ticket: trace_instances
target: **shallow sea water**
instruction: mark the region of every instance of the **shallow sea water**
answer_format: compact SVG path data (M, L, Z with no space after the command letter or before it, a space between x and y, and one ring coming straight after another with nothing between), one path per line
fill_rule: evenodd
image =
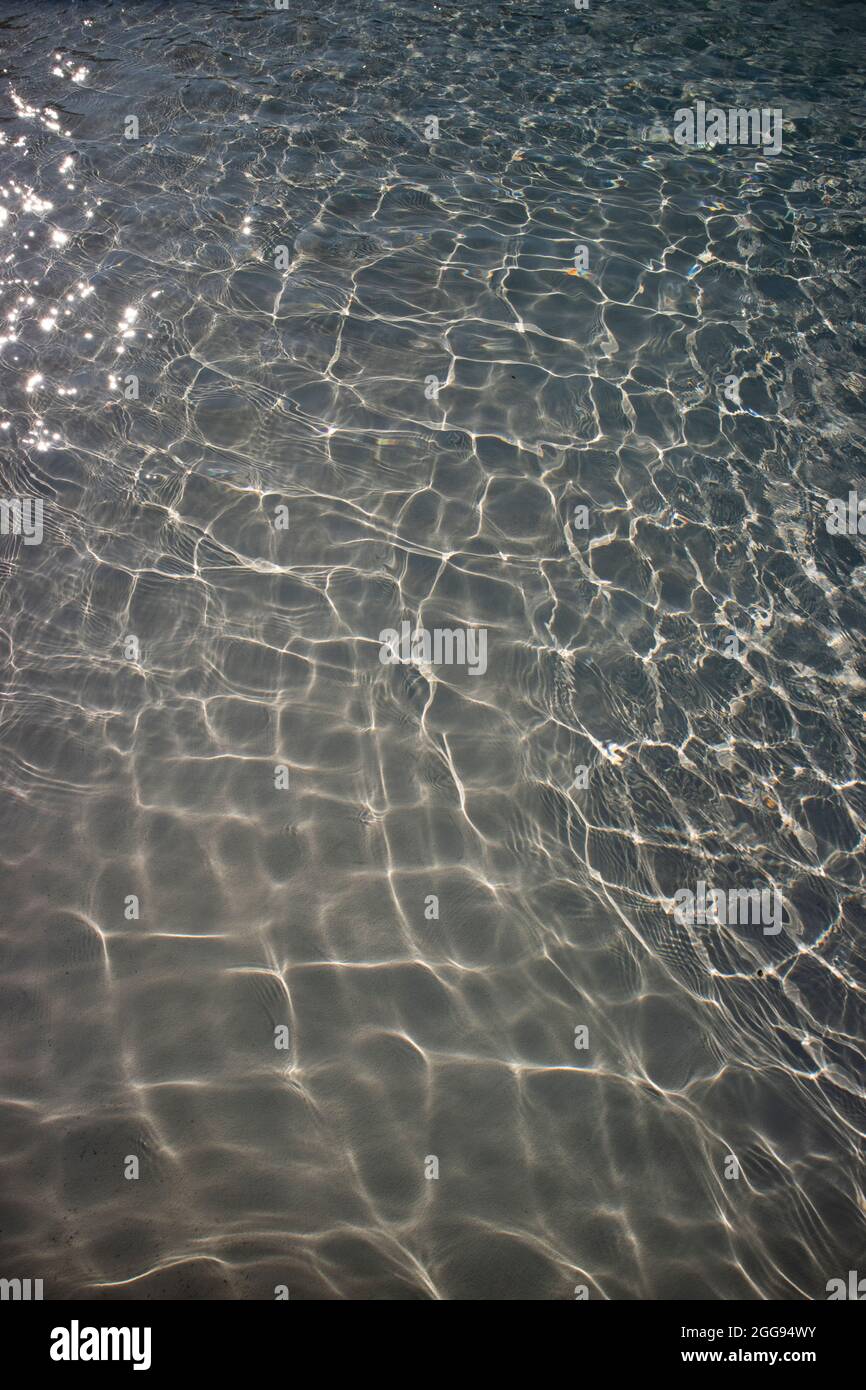
M0 6L0 463L4 495L44 500L43 543L1 537L0 1275L45 1279L45 1298L271 1299L280 1285L295 1299L573 1299L824 1298L827 1280L864 1266L866 542L826 530L824 501L866 488L863 406L864 14L857 4L600 4L299 0L288 7L215 3ZM783 151L681 148L670 137L674 110L697 101L784 111ZM676 890L701 881L726 888L767 886L785 900L783 928L679 925L669 908ZM404 622L487 631L487 668L381 663L380 632Z

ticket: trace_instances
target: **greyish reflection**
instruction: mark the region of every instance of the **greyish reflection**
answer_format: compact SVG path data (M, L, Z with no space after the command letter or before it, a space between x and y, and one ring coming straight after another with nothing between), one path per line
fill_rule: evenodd
M2 651L0 1095L2 1296L88 1299L825 1299L863 1276L865 502L862 297L866 119L853 5L453 0L294 0L291 5L214 2L0 6L0 647Z

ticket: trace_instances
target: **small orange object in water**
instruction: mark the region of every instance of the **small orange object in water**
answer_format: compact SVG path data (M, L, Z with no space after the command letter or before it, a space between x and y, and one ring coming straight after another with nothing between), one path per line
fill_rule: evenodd
M570 268L565 271L566 274L573 276L577 276L581 273L575 268Z

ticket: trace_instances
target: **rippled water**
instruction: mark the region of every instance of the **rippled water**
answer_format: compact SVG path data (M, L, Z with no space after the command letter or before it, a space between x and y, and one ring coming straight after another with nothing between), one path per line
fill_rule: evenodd
M864 11L848 4L608 4L295 0L289 6L201 3L0 8L0 371L3 496L44 501L42 544L0 538L2 971L2 1276L43 1277L46 1297L327 1298L608 1298L824 1298L827 1280L864 1266L865 537L827 531L824 502L866 488L863 415ZM698 101L784 111L783 151L681 147L670 136L675 109ZM786 904L782 930L678 923L670 900L698 883L774 889ZM380 633L403 623L487 633L487 667L382 663Z

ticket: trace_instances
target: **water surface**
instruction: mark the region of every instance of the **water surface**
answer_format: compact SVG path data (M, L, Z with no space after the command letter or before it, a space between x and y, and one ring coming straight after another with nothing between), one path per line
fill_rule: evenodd
M611 4L294 0L288 8L215 3L0 6L0 433L3 495L44 500L43 543L0 539L0 728L2 1275L44 1279L46 1298L444 1299L822 1299L829 1279L866 1267L864 1249L864 537L827 532L824 501L866 489L863 414L863 10L847 4ZM670 137L675 110L698 101L784 111L783 151L681 148ZM762 884L785 898L784 928L683 926L669 912L674 892L702 881L728 889ZM402 623L487 631L487 668L381 663L381 632Z

